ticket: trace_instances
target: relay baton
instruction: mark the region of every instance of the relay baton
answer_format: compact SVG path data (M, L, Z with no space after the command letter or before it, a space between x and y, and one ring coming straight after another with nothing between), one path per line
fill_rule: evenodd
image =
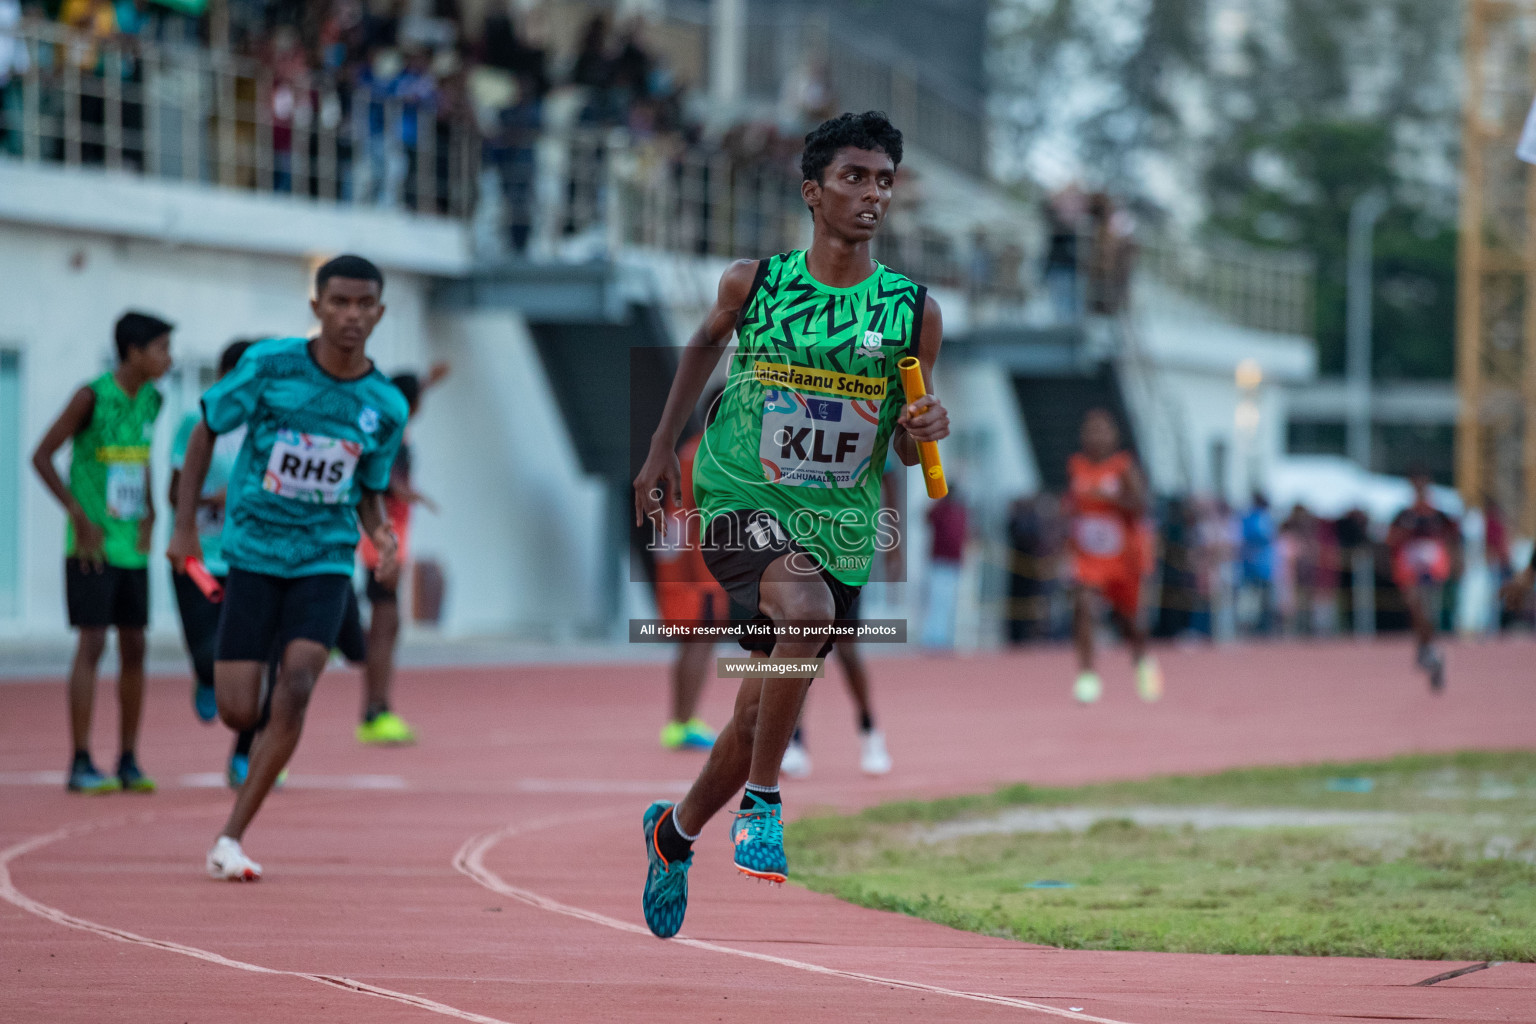
M223 596L223 588L207 568L204 562L198 558L188 558L184 565L185 571L197 587L211 603L221 603Z
M918 452L928 496L932 499L944 498L948 491L937 443L930 441L918 441ZM927 395L919 359L910 356L902 359L897 364L907 404L913 404Z

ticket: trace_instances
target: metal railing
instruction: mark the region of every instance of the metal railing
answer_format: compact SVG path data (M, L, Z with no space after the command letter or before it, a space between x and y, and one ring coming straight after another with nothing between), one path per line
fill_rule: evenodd
M751 100L777 103L785 83L807 73L819 74L839 110L883 109L903 132L908 143L975 175L987 177L987 126L985 97L925 65L921 56L871 42L868 32L845 24L829 14L803 8L776 9L769 5L750 5L744 87ZM699 0L668 0L664 7L666 27L686 29L686 36L707 46L710 6ZM708 67L708 53L698 56L697 66Z
M753 258L806 246L811 238L811 218L800 196L801 177L790 161L733 154L722 146L683 145L673 140L633 141L622 131L578 130L542 140L535 170L526 162L502 165L502 220L513 250L538 257L559 252L564 239L597 237L608 251L629 247L724 259ZM892 214L871 248L875 258L925 284L950 286L1010 302L1022 302L1026 289L1020 277L1027 265L1011 231L1002 231L995 237L940 230L901 210ZM528 173L540 179L535 187L513 179ZM985 246L985 258L978 258L977 246Z
M1313 307L1315 266L1311 257L1301 253L1268 251L1232 242L1201 245L1138 240L1136 272L1154 278L1177 293L1200 302L1241 326L1312 337L1315 330Z
M25 54L25 70L7 85L0 120L0 154L29 163L97 167L248 191L289 194L342 203L375 205L434 215L466 217L473 211L479 163L479 138L471 121L428 102L410 102L318 72L285 79L256 61L198 47L158 45L120 36L104 39L52 24L26 24L13 34Z

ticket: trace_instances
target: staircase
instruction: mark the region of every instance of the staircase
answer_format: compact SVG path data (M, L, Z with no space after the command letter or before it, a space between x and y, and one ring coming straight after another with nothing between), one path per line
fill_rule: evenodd
M1014 391L1023 414L1043 486L1052 491L1064 491L1068 485L1067 460L1080 449L1079 434L1083 418L1090 409L1103 408L1112 414L1120 426L1123 445L1133 453L1137 452L1136 436L1126 406L1116 371L1110 362L1104 360L1087 370L1069 374L1029 372L1016 372L1013 376Z

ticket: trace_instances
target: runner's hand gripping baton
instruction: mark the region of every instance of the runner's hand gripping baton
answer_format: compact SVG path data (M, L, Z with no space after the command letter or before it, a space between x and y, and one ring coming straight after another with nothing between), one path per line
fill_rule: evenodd
M202 559L190 558L185 561L185 571L199 589L211 603L221 603L223 596L223 588L207 568Z
M948 492L937 443L929 441L918 441L918 452L928 496L932 499L943 498ZM898 368L907 404L913 404L927 395L920 364L917 358L908 356L898 361Z

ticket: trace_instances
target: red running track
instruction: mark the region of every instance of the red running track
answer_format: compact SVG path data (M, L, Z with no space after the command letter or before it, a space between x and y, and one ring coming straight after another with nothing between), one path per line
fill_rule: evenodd
M348 670L329 674L316 697L288 790L274 796L246 839L268 876L254 887L215 883L201 876L201 858L229 808L229 794L197 776L221 770L228 734L194 722L182 679L152 681L140 759L163 785L156 796L67 797L59 783L67 745L63 688L57 681L0 685L0 1022L431 1021L1013 1021L1092 1020L1137 1024L1232 1024L1345 1020L1536 1021L1536 965L1502 965L1423 989L1412 984L1463 964L1061 951L988 938L740 878L730 866L725 825L712 823L700 844L683 940L660 942L644 932L638 901L644 866L638 817L650 798L677 795L701 757L657 749L664 665L421 670L404 674L398 703L423 733L414 749L362 749L350 738L360 683ZM1124 660L1106 659L1107 698L1091 710L1069 702L1069 656L1059 651L948 660L876 660L876 700L897 767L885 780L859 777L850 706L835 679L817 683L807 721L816 775L786 788L791 810L986 789L1002 782L1072 783L1259 764L1376 757L1411 751L1530 747L1536 740L1536 645L1515 641L1452 648L1448 694L1429 696L1404 644L1280 646L1166 652L1167 699L1151 707L1136 702ZM115 708L104 683L97 715L97 760L114 754ZM718 723L729 708L729 683L712 684L705 711Z

